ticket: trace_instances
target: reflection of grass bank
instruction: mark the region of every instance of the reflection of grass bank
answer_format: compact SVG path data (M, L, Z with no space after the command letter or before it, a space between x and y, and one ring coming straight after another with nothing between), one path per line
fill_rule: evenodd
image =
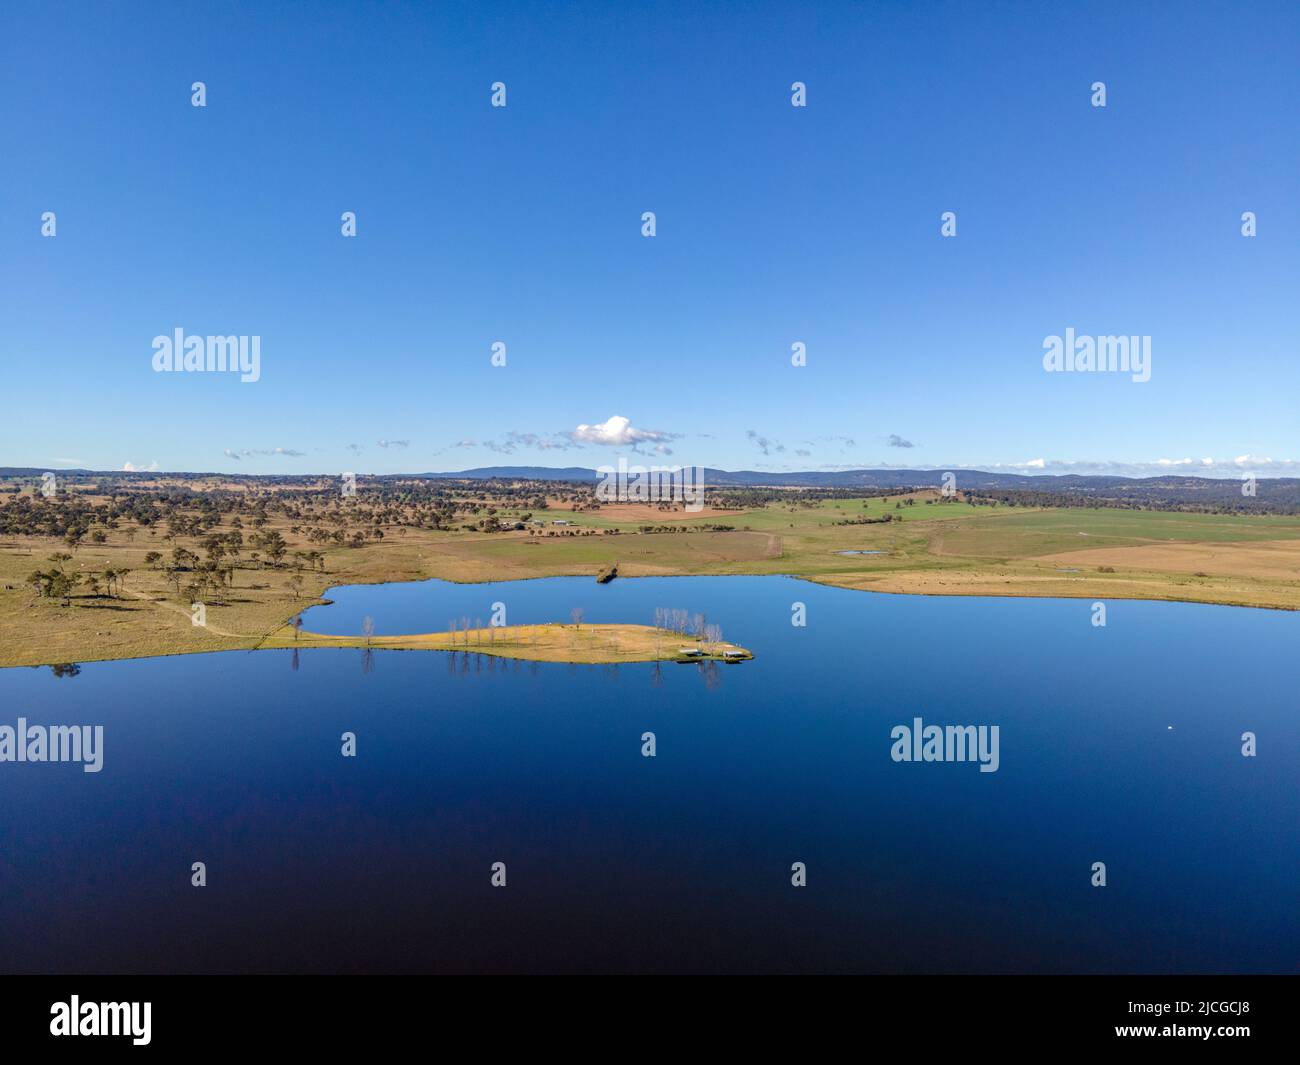
M668 630L633 624L595 624L567 625L552 623L388 636L337 636L300 631L296 635L291 625L278 629L258 645L263 648L318 647L459 651L527 660L584 663L613 663L687 659L680 651L686 647L699 652L688 660L745 660L753 654L733 644L696 642Z

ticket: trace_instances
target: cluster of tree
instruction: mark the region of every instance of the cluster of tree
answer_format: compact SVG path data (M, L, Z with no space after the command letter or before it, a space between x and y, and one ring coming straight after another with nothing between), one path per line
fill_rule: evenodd
M27 478L0 503L0 533L64 537L70 533L83 538L95 528L110 530L129 522L131 530L146 529L168 541L199 537L221 525L241 521L257 529L279 517L314 543L358 546L383 538L385 528L453 529L464 514L476 516L506 508L547 509L550 501L538 485L369 478L363 479L364 493L345 497L337 480L317 477L214 478L194 475L183 485L160 486L131 475L59 475L57 492L46 498L40 478ZM585 498L568 487L557 494Z
M686 533L709 532L727 532L735 530L735 526L715 523L702 523L689 525L657 525L645 524L638 526L638 533Z
M722 642L722 631L720 626L708 622L706 616L701 613L692 613L685 609L659 607L654 610L654 627L689 636L694 636L712 643Z
M1292 479L1259 480L1249 485L1238 480L1181 479L1136 481L1096 488L1070 488L1057 486L1034 489L969 490L963 493L969 503L979 506L1015 506L1049 508L1088 507L1151 511L1239 515L1266 514L1289 515L1300 514L1300 482Z
M70 605L73 590L84 583L91 597L99 597L102 589L106 589L109 596L114 597L121 591L131 570L125 567L110 568L97 572L68 572L63 565L74 557L65 553L55 553L47 559L54 565L48 570L35 569L26 579L26 583L32 586L38 597L58 600L65 607Z
M877 517L872 517L868 516L841 520L834 523L836 525L865 525L885 523L889 523L895 520L895 516L889 512Z
M495 644L497 637L497 627L492 625L484 626L482 618L477 618L471 623L469 616L462 616L459 620L453 619L447 624L453 646L458 641L465 646L480 646L485 643L490 646ZM516 631L515 638L527 643L523 635Z

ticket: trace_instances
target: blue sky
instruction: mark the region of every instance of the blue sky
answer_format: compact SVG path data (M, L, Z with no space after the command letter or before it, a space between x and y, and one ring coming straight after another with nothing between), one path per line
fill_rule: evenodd
M500 464L597 465L624 455L737 469L807 469L891 465L1142 472L1187 459L1210 472L1296 473L1300 318L1300 7L1294 4L222 4L7 4L0 82L0 355L5 360L0 465L262 472L416 472ZM151 340L181 327L187 333L261 336L261 379L153 372ZM1066 332L1151 336L1151 378L1043 371L1043 340ZM940 237L941 212L957 212L957 237ZM1242 211L1257 213L1258 237L1240 235ZM340 235L341 212L356 211L358 236ZM807 108L790 106L792 82L807 83ZM508 106L490 107L492 82L506 83ZM190 85L206 82L207 107L192 108ZM657 236L641 236L641 212L656 212ZM1091 106L1092 82L1106 82L1107 107ZM57 237L41 237L44 211L57 213ZM793 342L807 344L807 366L790 366ZM506 367L490 365L492 342L506 343Z

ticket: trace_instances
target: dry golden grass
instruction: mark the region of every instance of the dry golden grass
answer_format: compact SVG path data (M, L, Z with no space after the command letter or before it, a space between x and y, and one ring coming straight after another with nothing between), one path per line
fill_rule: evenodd
M1300 540L1280 540L1276 541L1164 543L1124 547L1087 549L1040 556L1042 561L1067 566L1109 566L1126 569L1184 573L1202 572L1235 577L1268 578L1292 581L1300 580Z
M633 624L540 624L441 632L370 637L327 635L302 631L295 634L292 627L283 627L260 642L259 647L327 647L459 651L539 661L586 663L611 663L674 660L682 647L699 647L707 658L722 658L725 652L738 652L746 658L753 657L747 650L731 643L704 644L665 629Z
M995 565L981 562L977 568L945 568L821 576L811 578L820 583L858 590L900 594L1113 599L1157 600L1293 610L1300 609L1300 583L1276 581L1244 575L1190 574L1120 569L1113 573L1082 570L1070 574L1057 568L1018 563Z
M49 554L66 550L61 543L31 538L0 543L0 666L48 664L219 650L240 647L283 625L294 613L315 601L329 577L305 575L304 598L296 599L288 581L294 572L246 569L236 570L236 585L221 598L207 600L208 628L192 625L189 602L178 597L160 572L145 565L144 554L163 547L148 543L111 542L80 548L64 566L67 572L84 574L128 567L131 571L119 596L91 596L84 584L76 590L67 607L54 600L38 598L25 579L34 569L50 569Z

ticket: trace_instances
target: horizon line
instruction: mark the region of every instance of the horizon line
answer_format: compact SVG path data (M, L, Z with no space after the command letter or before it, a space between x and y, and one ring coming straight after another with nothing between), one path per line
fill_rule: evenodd
M1251 475L1258 481L1300 480L1300 470L1293 476L1255 473L1245 468L1216 474L1205 471L1183 472L1178 466L1161 473L1096 473L1036 471L1032 470L954 464L947 466L862 466L772 471L757 469L728 470L717 467L697 467L724 475L780 478L864 474L938 474L958 472L1035 480L1071 478L1085 479L1156 480L1169 478L1210 481L1238 480ZM84 475L141 477L184 476L253 478L338 478L340 471L298 471L264 472L169 469L98 469L87 467L0 466L0 477L37 476L42 472ZM558 467L526 464L506 465L480 466L458 471L423 470L382 473L355 472L354 476L381 478L407 477L484 479L494 477L528 478L526 474L494 471L528 470L555 473L578 471L597 477L601 467L570 466ZM656 464L655 469L680 469L692 464Z

